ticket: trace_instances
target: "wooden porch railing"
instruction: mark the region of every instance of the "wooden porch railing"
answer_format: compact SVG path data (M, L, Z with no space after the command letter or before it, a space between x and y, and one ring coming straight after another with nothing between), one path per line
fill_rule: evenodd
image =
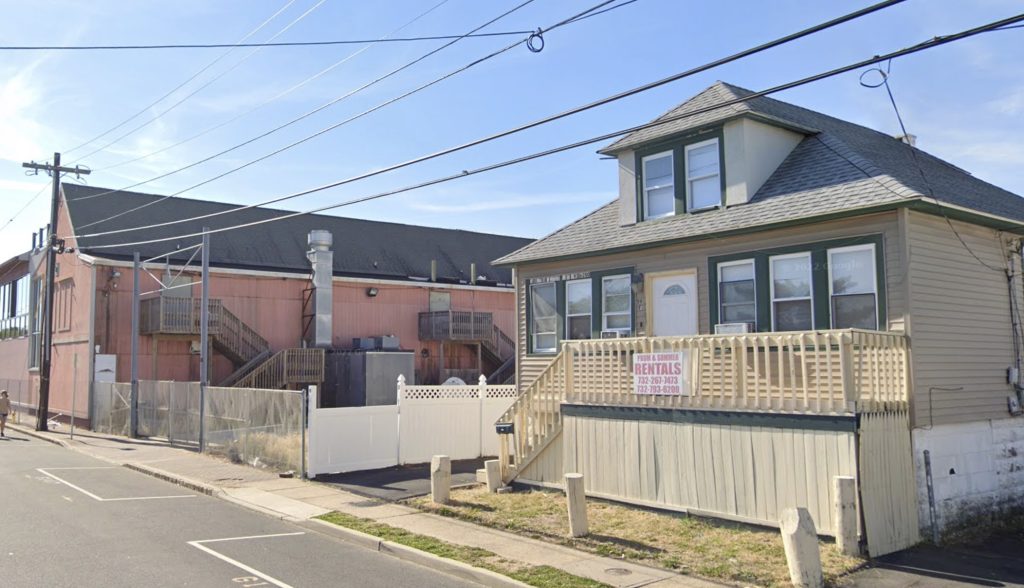
M201 315L201 299L191 298L157 297L140 301L140 334L198 335L200 331ZM209 314L208 332L213 339L213 344L237 363L246 363L269 349L269 343L253 329L224 307L220 299L211 299L208 304Z
M903 334L854 330L828 331L570 341L563 343L569 365L566 401L590 404L617 404L687 408L838 414L905 408L908 395L908 342ZM689 354L691 374L690 396L654 396L633 394L633 357L635 353L682 352Z
M243 388L280 389L299 384L321 384L324 380L325 350L316 348L297 348L281 350L247 375L236 382L233 387Z
M536 457L561 428L561 402L742 411L765 411L804 414L849 414L906 408L909 394L909 342L903 334L855 330L834 330L830 331L566 341L558 355L497 422L513 424L513 432L500 443L503 479L509 481ZM689 396L653 396L633 393L633 361L635 353L684 352L690 363Z
M424 340L437 340L473 342L492 338L493 318L493 313L468 311L433 311L419 314L419 339Z

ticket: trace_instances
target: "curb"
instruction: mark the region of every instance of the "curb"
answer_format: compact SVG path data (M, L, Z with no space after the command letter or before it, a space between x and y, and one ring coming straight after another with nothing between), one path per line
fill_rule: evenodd
M345 541L418 565L491 588L518 588L529 587L529 585L502 574L436 555L401 544L381 539L375 536L318 519L310 519L306 522L314 523L322 528L317 530L336 536Z
M60 439L56 439L29 428L27 428L22 425L15 425L8 422L7 428L9 428L34 438L41 440L66 448L71 448L67 442Z
M217 487L149 466L133 463L124 463L122 467L171 483L181 486L208 496L220 496L223 491Z

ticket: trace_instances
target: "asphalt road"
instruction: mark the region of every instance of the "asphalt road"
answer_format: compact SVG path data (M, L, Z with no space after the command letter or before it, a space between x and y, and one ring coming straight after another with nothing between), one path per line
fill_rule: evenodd
M329 586L389 587L474 586L464 581L351 544L308 528L284 522L108 463L8 430L9 439L0 439L0 584L6 588L35 587L126 587L179 586L219 588Z

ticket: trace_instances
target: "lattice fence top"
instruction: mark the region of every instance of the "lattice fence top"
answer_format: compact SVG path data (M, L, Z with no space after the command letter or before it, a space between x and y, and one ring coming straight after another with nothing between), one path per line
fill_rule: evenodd
M479 394L478 387L474 386L404 386L401 393L403 400L446 399L464 399L477 398Z
M480 397L482 389L484 398L513 398L517 396L516 385L498 385L479 387L481 386L464 385L466 386L402 386L402 400L462 399L475 399Z
M494 385L492 386L487 386L485 392L485 398L516 398L518 395L518 390L516 385Z

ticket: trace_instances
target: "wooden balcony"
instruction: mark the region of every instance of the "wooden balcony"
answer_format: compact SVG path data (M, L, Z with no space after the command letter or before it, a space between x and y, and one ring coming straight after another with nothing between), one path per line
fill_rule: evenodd
M561 431L561 403L802 414L852 415L856 413L906 409L909 395L909 340L904 334L856 330L834 330L826 331L565 341L557 356L497 422L514 424L513 431L500 445L504 480L509 481ZM690 372L686 394L670 395L637 394L634 388L634 356L639 353L681 352Z
M269 350L269 343L253 329L228 310L219 299L209 299L208 304L209 313L208 324L208 332L216 349L227 356L237 365L245 364ZM200 334L202 299L192 298L156 297L140 301L140 334L172 336L196 336Z
M467 311L435 311L419 313L419 340L466 342L475 342L485 339L490 339L494 325L492 313Z

